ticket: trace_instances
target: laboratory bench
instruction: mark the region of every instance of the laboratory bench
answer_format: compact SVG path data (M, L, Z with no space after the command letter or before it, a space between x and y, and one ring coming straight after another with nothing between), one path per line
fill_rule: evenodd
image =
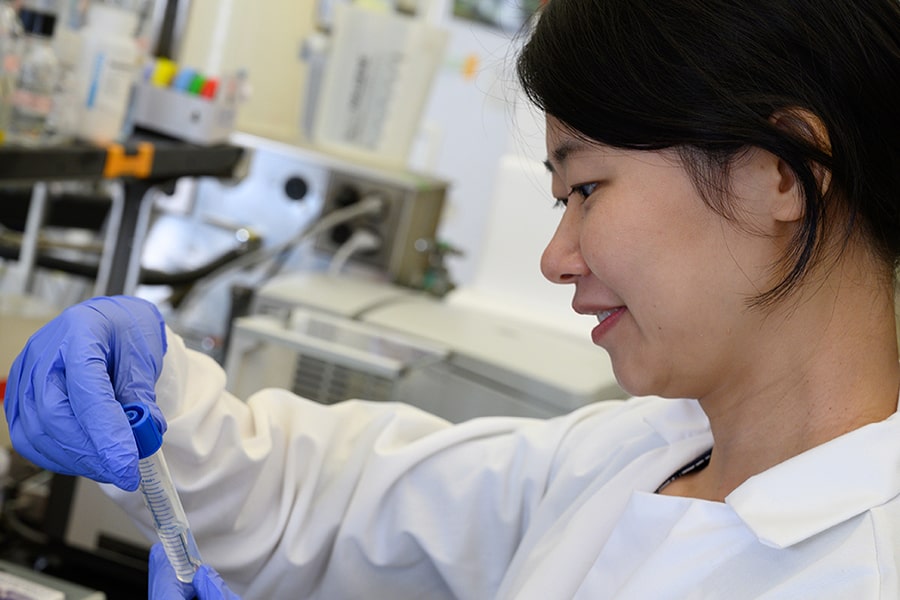
M39 237L45 225L83 225L82 221L96 221L90 203L79 205L76 201L67 208L54 206L52 219L47 219L51 200L48 191L56 182L115 182L122 191L102 216L106 231L96 277L95 293L106 295L130 292L137 285L140 271L140 252L149 221L150 189L172 190L177 179L189 177L241 178L247 160L243 147L227 144L204 146L190 144L140 131L125 143L102 147L79 143L48 147L0 146L0 223L20 220L22 240L14 258L23 287L29 286L40 259ZM64 542L76 479L52 474L45 497L37 499L35 508L17 505L15 514L4 509L0 527L0 571L5 564L22 566L42 576L51 576L104 593L107 600L147 598L147 552L136 548L117 548L100 543L96 551L85 551ZM15 500L5 488L5 509Z

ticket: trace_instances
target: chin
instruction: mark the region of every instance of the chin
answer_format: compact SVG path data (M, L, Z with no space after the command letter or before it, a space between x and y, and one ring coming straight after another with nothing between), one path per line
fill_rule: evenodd
M625 368L619 368L613 361L613 369L618 385L628 394L635 397L650 396L675 397L671 393L667 393L666 388L654 374L652 370L646 367L629 369Z

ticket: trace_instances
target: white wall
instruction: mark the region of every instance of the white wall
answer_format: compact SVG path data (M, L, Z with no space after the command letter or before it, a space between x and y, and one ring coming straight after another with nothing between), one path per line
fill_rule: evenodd
M439 233L448 242L463 249L464 255L450 261L451 274L461 284L469 283L476 273L483 249L501 158L508 151L515 128L514 112L508 98L515 90L510 81L510 35L465 21L447 19L445 26L452 32L443 67L436 76L430 99L425 109L422 122L422 139L438 139L439 149L430 160L413 154L412 161L422 161L424 167L435 174L452 182ZM477 59L478 68L474 77L467 77L460 68L465 59Z

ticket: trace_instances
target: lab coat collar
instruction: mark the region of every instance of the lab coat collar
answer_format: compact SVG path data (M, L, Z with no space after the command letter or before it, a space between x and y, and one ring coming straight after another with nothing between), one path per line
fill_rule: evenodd
M791 546L889 501L900 494L900 416L895 412L888 420L867 425L805 452L749 479L726 497L725 501L764 544L778 548Z

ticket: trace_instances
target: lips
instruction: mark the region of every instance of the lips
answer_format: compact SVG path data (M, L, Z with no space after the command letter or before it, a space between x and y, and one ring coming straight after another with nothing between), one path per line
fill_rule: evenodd
M588 315L592 315L596 317L598 323L591 332L591 337L594 344L598 345L602 345L602 341L606 335L619 321L622 315L626 313L627 309L625 306L616 306L611 308L587 307L582 305L575 309L577 313Z
M602 323L608 318L622 308L620 307L604 310L597 313L596 314L597 319L598 323Z
M598 345L610 330L614 329L628 311L626 304L621 303L622 299L606 290L594 288L590 289L584 289L576 288L572 303L572 309L578 314L595 317L597 321L591 332L592 341Z

